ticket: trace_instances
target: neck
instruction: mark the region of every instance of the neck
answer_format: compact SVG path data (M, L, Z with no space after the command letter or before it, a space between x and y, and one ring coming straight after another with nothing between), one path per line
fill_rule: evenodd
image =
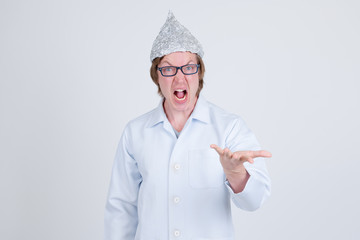
M168 106L166 100L164 101L163 106L165 113L170 123L175 130L179 132L182 130L186 123L186 122L190 116L194 109L197 101L197 98L194 104L194 105L187 109L182 111L178 111Z

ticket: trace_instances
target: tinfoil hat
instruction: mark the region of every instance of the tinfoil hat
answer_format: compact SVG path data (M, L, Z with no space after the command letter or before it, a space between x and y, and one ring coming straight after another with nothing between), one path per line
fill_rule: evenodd
M175 17L171 11L169 11L167 19L165 23L162 27L160 31L153 44L150 56L150 60L152 61L156 58L175 52L183 52L187 51L198 54L201 57L203 57L204 53L202 48L198 40L192 35L188 29L187 29L176 20Z

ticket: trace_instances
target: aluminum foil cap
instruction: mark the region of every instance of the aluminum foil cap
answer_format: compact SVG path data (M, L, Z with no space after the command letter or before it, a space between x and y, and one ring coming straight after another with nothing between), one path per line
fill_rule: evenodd
M160 31L153 44L150 56L150 60L152 61L156 58L175 52L183 52L187 51L198 54L201 57L203 57L204 53L202 48L198 40L192 35L188 29L187 29L176 20L175 17L171 11L169 11L167 19L165 23L162 27Z

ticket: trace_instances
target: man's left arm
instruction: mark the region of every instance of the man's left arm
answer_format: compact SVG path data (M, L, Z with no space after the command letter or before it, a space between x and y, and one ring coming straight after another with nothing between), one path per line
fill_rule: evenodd
M267 151L261 150L259 145L253 133L247 127L240 117L235 123L227 137L226 147L223 149L212 143L211 148L215 149L219 156L227 181L226 183L234 203L238 207L245 210L252 211L260 207L265 200L270 194L270 179L268 175L264 158L268 158L271 157L271 153Z

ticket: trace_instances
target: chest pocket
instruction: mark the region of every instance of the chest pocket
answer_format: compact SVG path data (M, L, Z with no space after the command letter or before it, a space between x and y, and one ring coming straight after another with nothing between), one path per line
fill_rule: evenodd
M189 183L192 187L197 188L215 188L224 186L225 176L219 158L219 156L215 150L211 149L197 149L193 150L189 150L188 162L189 170Z

